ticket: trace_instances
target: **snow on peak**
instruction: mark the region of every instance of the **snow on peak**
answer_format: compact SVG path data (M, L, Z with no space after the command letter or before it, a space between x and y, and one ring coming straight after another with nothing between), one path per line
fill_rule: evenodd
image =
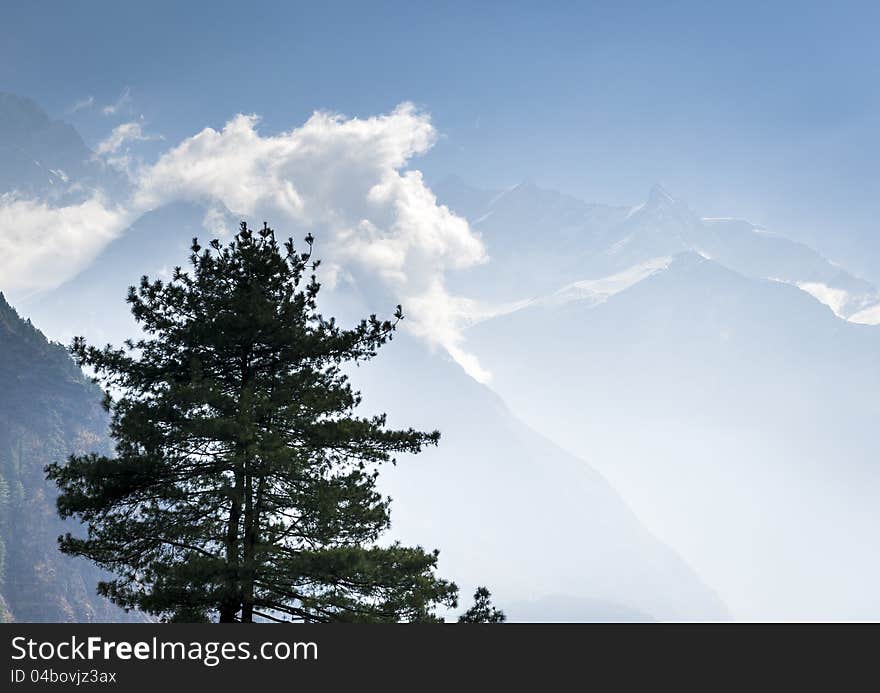
M793 285L807 293L815 299L829 308L838 318L853 323L869 325L880 325L880 303L868 303L873 297L876 301L876 296L863 296L855 295L842 288L815 281L808 282L798 281L788 281L781 278L771 277L772 280Z
M538 301L552 305L560 305L574 301L587 301L595 305L603 302L612 296L627 289L659 271L666 269L674 259L669 256L662 256L630 267L620 272L602 278L577 281L566 286L547 297Z
M820 282L795 282L796 286L812 296L817 300L827 306L839 317L845 318L844 308L849 299L848 292L842 289L832 287Z
M853 323L869 325L880 325L880 303L878 303L862 310L850 316L849 321Z

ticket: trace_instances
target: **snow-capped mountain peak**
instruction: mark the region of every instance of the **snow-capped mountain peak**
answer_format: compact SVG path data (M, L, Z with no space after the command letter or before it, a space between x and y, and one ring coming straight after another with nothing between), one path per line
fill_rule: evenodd
M506 277L518 277L507 289L508 295L493 295L495 302L553 295L555 291L568 298L579 295L577 287L593 287L655 260L690 252L712 260L747 277L779 281L795 286L830 308L839 318L874 324L880 323L880 292L872 284L846 271L808 246L737 217L701 217L658 183L651 187L643 204L629 209L593 204L525 182L499 195L481 197L484 202L478 217L471 218L487 243L492 261L482 273L491 276L494 287L505 287ZM464 184L459 181L448 189L453 199ZM469 202L481 198L470 189L465 197ZM444 199L441 191L440 200L456 208L456 200Z

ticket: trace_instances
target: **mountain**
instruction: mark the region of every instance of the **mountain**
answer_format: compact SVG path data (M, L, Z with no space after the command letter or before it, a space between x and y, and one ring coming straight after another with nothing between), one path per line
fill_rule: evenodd
M452 209L461 211L486 241L492 261L457 284L467 293L478 293L488 301L532 298L576 281L601 278L684 252L698 253L752 278L777 280L799 287L846 319L870 325L880 321L880 291L867 281L855 276L803 244L736 218L701 218L660 186L653 186L644 203L631 209L588 203L526 182L500 193L488 191L482 194L454 177L438 184L437 198Z
M441 431L441 444L384 470L380 480L392 497L392 536L440 550L440 571L456 580L466 595L478 584L487 584L511 620L696 620L728 618L725 606L682 559L649 532L605 479L587 464L524 425L494 392L465 375L461 368L440 354L432 355L407 335L400 335L372 361L351 373L355 384L363 391L366 410L388 412L390 425Z
M615 285L597 297L597 291L550 296L477 325L468 331L468 345L492 373L492 386L528 424L596 466L625 497L645 524L676 549L719 593L738 619L880 618L880 598L872 586L880 577L880 512L875 501L880 490L880 449L873 425L880 413L880 329L846 322L802 290L783 282L752 278L694 252L685 252Z
M30 322L22 319L0 293L0 538L2 561L0 600L3 620L65 622L126 621L125 613L94 592L103 574L84 560L66 557L57 550L57 537L68 531L79 532L79 526L59 520L55 508L55 489L44 480L43 467L72 453L109 451L106 416L100 405L101 394L98 388L86 379L62 346L50 342Z
M439 183L435 189L438 201L469 220L471 227L481 235L489 250L490 262L452 278L452 286L466 295L477 294L489 300L502 301L526 297L558 288L562 283L583 278L585 265L603 242L626 217L629 208L587 203L568 195L540 188L533 183L527 182L502 191L483 191L470 187L458 178L449 178Z

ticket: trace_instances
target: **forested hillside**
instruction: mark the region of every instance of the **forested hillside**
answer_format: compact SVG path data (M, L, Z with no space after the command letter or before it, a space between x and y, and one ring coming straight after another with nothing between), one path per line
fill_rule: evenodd
M0 619L25 622L40 621L59 622L115 621L125 618L125 613L94 592L100 573L86 561L67 558L57 550L56 536L66 531L77 531L76 527L60 520L55 509L56 490L44 479L44 465L74 452L107 450L106 417L100 405L101 391L85 378L61 345L49 342L30 322L22 319L0 293L0 533L2 576L0 583Z

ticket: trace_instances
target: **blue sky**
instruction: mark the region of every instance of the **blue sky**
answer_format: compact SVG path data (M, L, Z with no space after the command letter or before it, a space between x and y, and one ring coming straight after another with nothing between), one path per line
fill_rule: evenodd
M361 116L386 112L406 99L429 111L442 138L418 165L431 181L453 172L483 187L506 186L527 179L592 200L629 204L640 202L652 182L660 182L705 215L737 215L812 241L824 251L854 263L877 252L873 239L880 186L877 176L880 57L875 36L879 10L872 4L731 3L724 7L701 3L309 3L212 2L198 3L24 2L4 7L0 36L0 89L34 98L53 115L73 122L91 145L102 139L115 124L142 115L149 130L175 143L208 125L219 127L237 112L257 112L263 117L262 129L272 133L301 124L315 108ZM115 115L102 115L101 107L116 102L127 89L130 97ZM95 106L70 112L74 103L93 96Z

